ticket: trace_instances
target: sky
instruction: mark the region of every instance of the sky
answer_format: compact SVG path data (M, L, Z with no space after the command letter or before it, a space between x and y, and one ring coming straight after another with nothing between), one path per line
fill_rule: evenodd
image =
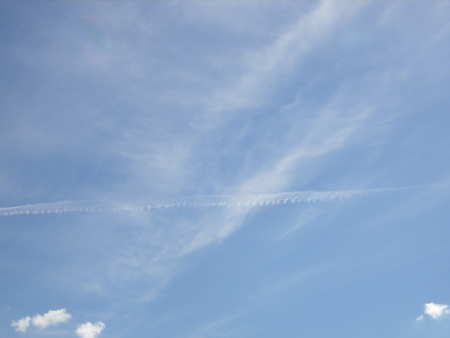
M0 308L0 337L116 338L135 337L173 338L370 337L442 338L450 336L450 214L447 209L450 199L450 1L5 1L0 1Z

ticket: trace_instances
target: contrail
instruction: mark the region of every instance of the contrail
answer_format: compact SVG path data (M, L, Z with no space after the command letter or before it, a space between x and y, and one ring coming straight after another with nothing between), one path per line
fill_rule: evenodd
M292 203L301 203L322 202L346 199L357 196L383 192L395 191L429 186L444 185L442 184L434 184L430 185L377 189L334 191L298 191L267 194L239 195L211 195L195 196L176 198L143 199L132 201L128 203L122 203L95 201L64 201L60 202L32 204L13 207L0 208L0 216L6 216L28 214L43 214L77 212L135 212L147 210L186 207L248 207Z

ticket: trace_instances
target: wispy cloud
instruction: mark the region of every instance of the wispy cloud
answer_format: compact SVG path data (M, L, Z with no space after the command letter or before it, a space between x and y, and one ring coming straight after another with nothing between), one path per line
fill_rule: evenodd
M349 64L341 60L335 37L346 37L341 28L349 23L368 2L312 2L285 21L285 15L276 19L271 14L263 18L264 34L259 33L260 43L240 44L227 36L211 34L219 43L214 48L203 50L195 33L183 31L208 22L214 30L216 16L227 30L244 28L232 15L224 15L220 8L210 5L218 12L212 20L206 8L201 17L190 7L191 23L170 19L171 25L157 25L168 17L157 18L162 7L141 10L141 6L153 6L153 2L128 2L124 5L95 2L81 4L96 7L95 15L107 26L114 48L101 67L83 62L75 64L82 56L78 50L75 58L65 55L59 36L55 43L43 44L37 68L59 74L53 86L39 81L41 101L49 103L40 107L24 99L23 115L19 114L16 102L10 106L12 119L19 118L12 128L13 139L2 137L3 143L19 149L19 160L35 156L37 161L58 160L47 165L34 166L25 161L26 173L11 167L7 175L2 173L5 201L17 191L16 207L0 208L1 216L79 212L96 212L85 217L86 233L57 239L75 251L82 247L87 249L73 257L85 257L81 265L67 264L63 273L51 271L67 284L84 285L84 290L102 290L104 297L134 293L130 283L146 281L136 288L135 298L149 299L150 290L156 290L187 265L183 259L190 254L226 239L246 224L246 218L261 206L289 203L325 202L358 197L401 189L341 190L352 187L383 186L372 177L365 182L351 171L358 160L350 159L341 173L334 169L336 154L346 149L367 149L372 146L366 141L374 134L383 143L381 124L388 119L395 119L398 110L389 105L390 99L398 94L398 77L408 73L391 64L374 64L374 59L384 60L391 50L384 54L371 51ZM410 64L417 49L402 46L408 53L394 57L401 65ZM88 24L79 18L73 27L65 27L68 41ZM252 7L238 13L249 29L257 30L248 15ZM42 67L42 59L51 59L48 54L63 57L55 65ZM87 322L80 332L94 335L100 326ZM32 318L27 317L15 322L16 329L27 330ZM180 196L206 193L213 195L169 198L135 199L144 196ZM54 188L44 195L34 187L44 187L49 180ZM61 165L59 182L54 183L53 166ZM114 223L113 216L101 213L121 212L122 223ZM169 10L179 15L185 4L178 4ZM27 201L59 201L63 202L22 205ZM60 90L61 77L69 84L64 95ZM346 74L330 85L334 72ZM25 48L23 55L32 60L36 54ZM265 21L278 20L276 26L268 30ZM278 96L288 87L291 92L279 101ZM90 247L85 243L90 237L99 240ZM194 218L174 216L186 212L191 216L198 211ZM302 224L301 220L282 236L285 236ZM337 191L291 191L300 189L331 190ZM51 106L57 97L63 98L58 106ZM359 27L351 24L350 31L359 32ZM317 180L324 171L327 182ZM319 82L311 97L309 88ZM310 71L325 65L331 69ZM89 176L95 166L99 175ZM72 164L84 163L75 171ZM330 59L310 63L323 57ZM428 63L417 63L417 69ZM364 71L350 71L359 67Z
M300 64L305 56L312 52L332 35L334 28L354 15L363 4L350 2L338 4L332 1L320 1L312 10L303 15L292 25L284 29L275 41L261 50L248 52L246 58L247 70L240 76L238 81L227 88L216 92L210 104L208 111L209 117L216 118L218 113L224 113L262 105L272 93L271 87L277 87L281 81L290 77L290 72Z

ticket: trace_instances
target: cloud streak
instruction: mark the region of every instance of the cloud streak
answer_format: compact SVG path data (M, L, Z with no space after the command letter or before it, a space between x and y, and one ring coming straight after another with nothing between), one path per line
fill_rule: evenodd
M44 214L74 212L136 212L148 210L160 210L169 208L194 207L251 207L269 205L292 203L300 203L323 202L339 200L351 198L357 196L425 187L444 185L447 183L435 184L407 187L381 188L376 189L329 191L298 191L267 194L229 195L208 195L192 196L176 198L165 198L143 199L137 200L127 203L120 203L84 200L85 201L64 201L60 202L32 204L13 207L0 208L0 216L7 216L29 214Z

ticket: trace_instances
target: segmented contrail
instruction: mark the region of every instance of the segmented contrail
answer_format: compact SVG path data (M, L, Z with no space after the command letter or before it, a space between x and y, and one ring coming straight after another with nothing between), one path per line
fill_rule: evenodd
M269 194L237 195L209 195L174 198L160 198L135 200L128 203L122 203L95 201L66 201L50 203L44 203L25 205L13 207L0 208L0 216L6 216L28 214L42 214L76 212L134 212L147 210L186 207L249 207L280 204L287 203L301 203L322 202L346 199L357 196L363 195L422 187L431 185L420 186L380 189L353 190L335 191L298 191Z

